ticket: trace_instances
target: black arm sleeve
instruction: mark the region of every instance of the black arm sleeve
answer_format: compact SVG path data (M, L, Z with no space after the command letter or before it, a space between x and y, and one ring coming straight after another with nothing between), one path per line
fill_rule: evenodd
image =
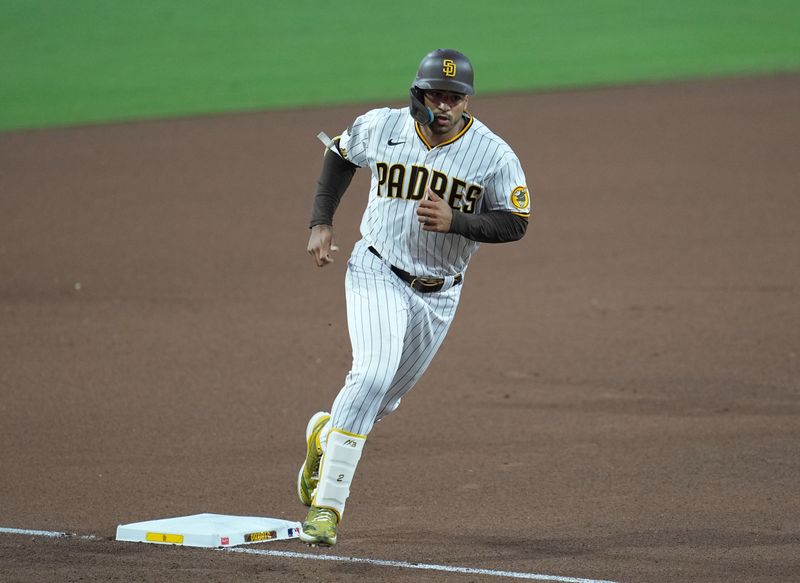
M455 211L453 214L450 232L459 234L471 240L484 243L499 243L516 241L522 238L527 230L528 222L527 218L505 211L493 211L480 214L467 214Z
M345 160L335 153L326 150L315 196L311 216L310 227L322 224L333 225L333 216L344 193L348 187L355 173L357 166Z

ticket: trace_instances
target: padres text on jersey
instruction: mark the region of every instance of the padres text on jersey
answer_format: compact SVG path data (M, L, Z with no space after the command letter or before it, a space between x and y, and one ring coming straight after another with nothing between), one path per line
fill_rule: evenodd
M388 262L414 274L436 277L452 275L465 271L469 261L480 244L457 234L423 231L415 215L415 202L421 200L428 188L448 202L454 212L473 213L492 211L506 211L527 217L530 213L530 200L524 174L518 158L508 145L481 122L468 114L464 128L450 141L431 148L407 108L399 109L382 108L370 111L360 117L341 135L340 148L346 159L361 167L370 167L372 175L369 199L361 224L361 234L366 241L377 248Z

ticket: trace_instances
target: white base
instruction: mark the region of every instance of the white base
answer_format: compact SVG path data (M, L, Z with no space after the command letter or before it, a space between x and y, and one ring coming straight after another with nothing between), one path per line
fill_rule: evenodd
M205 513L195 515L147 521L117 526L116 540L121 541L179 545L205 548L229 547L260 542L297 538L300 531L301 523L273 518L232 516Z

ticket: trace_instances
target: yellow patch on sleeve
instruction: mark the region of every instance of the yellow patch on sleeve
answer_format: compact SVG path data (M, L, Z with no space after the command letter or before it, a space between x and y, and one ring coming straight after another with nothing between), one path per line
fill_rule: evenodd
M529 192L526 186L519 186L513 190L510 196L510 201L514 207L520 210L528 210L530 203L530 197Z

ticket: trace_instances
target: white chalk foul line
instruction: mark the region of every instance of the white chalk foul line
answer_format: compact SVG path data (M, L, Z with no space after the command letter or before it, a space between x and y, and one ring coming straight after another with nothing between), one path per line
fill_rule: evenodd
M316 560L366 564L375 566L411 569L441 571L455 573L492 576L543 581L551 581L561 583L616 583L612 581L549 575L533 573L506 571L487 569L398 561L316 554L237 547L235 548L221 549L227 552Z
M0 533L36 536L41 536L55 538L59 538L64 537L84 539L88 540L97 538L93 535L78 535L71 533L54 531L38 530L24 529L4 527L0 527Z
M314 560L366 564L375 566L438 571L463 574L482 575L542 581L550 581L558 583L617 583L613 581L530 573L433 564L365 558L271 550L237 547L217 549L226 552ZM57 538L65 537L88 540L97 539L96 535L78 535L66 532L0 527L0 533Z

